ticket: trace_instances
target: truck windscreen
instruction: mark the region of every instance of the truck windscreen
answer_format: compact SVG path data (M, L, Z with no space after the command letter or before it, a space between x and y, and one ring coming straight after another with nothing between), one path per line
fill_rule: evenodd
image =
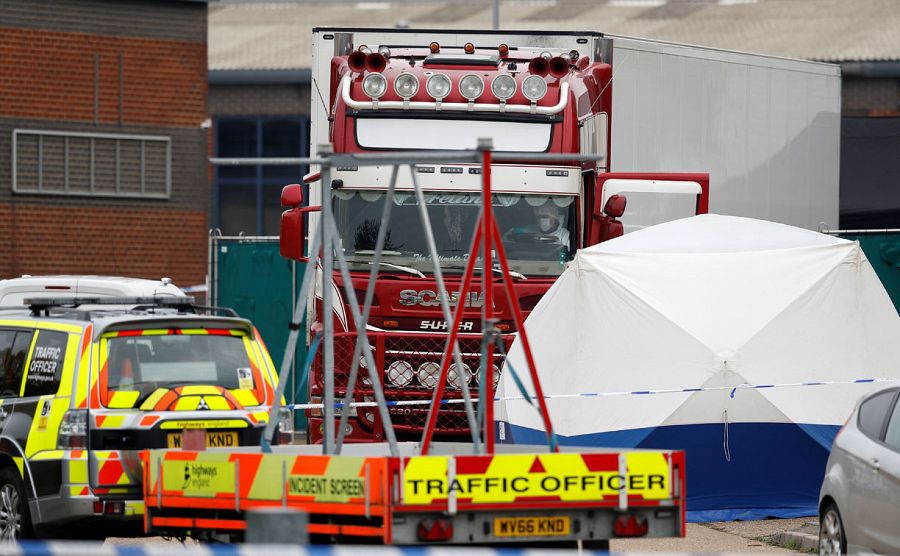
M574 252L575 230L575 200L574 196L546 195L498 194L493 197L494 212L512 270L528 276L553 276L561 274L564 264ZM465 267L480 207L480 195L476 193L433 192L424 195L442 269L451 272L462 272ZM334 192L333 209L344 244L345 255L355 270L368 270L375 249L386 193L379 191L338 190ZM382 258L384 263L406 267L425 273L432 271L433 266L420 220L415 194L398 191L395 195Z

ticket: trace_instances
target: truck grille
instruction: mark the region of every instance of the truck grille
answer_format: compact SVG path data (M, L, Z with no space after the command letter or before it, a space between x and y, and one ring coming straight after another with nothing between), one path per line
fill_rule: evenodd
M410 400L430 400L436 386L447 335L397 332L370 332L368 336L373 352L377 373L389 401ZM458 338L463 366L461 370L452 365L448 377L448 383L444 395L445 400L462 398L461 385L468 387L472 398L477 397L482 336L478 334L460 334ZM334 335L335 395L340 396L346 391L356 340L356 333L340 333ZM426 423L430 404L389 407L392 422L397 432L417 433L422 431ZM435 433L442 436L468 434L469 429L463 403L444 404L439 414ZM374 401L372 386L366 370L361 364L354 391L356 401ZM313 382L315 390L321 391L324 385L324 364L321 346L313 364ZM358 408L359 424L364 427L379 427L377 409L373 408ZM502 364L502 358L495 354L493 375L496 386ZM503 338L508 350L514 336L506 334Z

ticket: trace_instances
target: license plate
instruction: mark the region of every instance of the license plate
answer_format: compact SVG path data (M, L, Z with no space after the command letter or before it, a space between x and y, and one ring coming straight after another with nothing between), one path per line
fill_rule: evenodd
M212 448L223 447L236 447L239 445L238 432L222 432L206 431L206 447ZM168 448L182 448L182 442L183 438L182 433L169 433L167 439Z
M566 536L570 535L570 519L567 515L560 517L499 517L494 519L494 537L525 537L540 536L545 537Z

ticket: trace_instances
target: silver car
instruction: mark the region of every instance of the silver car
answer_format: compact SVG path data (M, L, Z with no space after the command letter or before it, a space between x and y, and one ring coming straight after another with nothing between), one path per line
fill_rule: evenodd
M819 513L820 519L819 554L838 554L868 552L900 555L900 402L900 388L893 387L867 395L858 402L848 421L835 437L820 495Z

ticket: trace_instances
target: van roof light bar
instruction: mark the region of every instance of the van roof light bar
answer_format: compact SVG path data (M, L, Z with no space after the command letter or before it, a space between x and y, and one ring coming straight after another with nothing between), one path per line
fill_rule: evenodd
M52 308L76 308L83 305L120 305L141 306L148 308L160 308L193 309L195 300L190 296L160 296L156 297L150 296L142 297L83 297L29 298L24 300L24 304L28 306L34 315L38 315L43 311L45 312Z

